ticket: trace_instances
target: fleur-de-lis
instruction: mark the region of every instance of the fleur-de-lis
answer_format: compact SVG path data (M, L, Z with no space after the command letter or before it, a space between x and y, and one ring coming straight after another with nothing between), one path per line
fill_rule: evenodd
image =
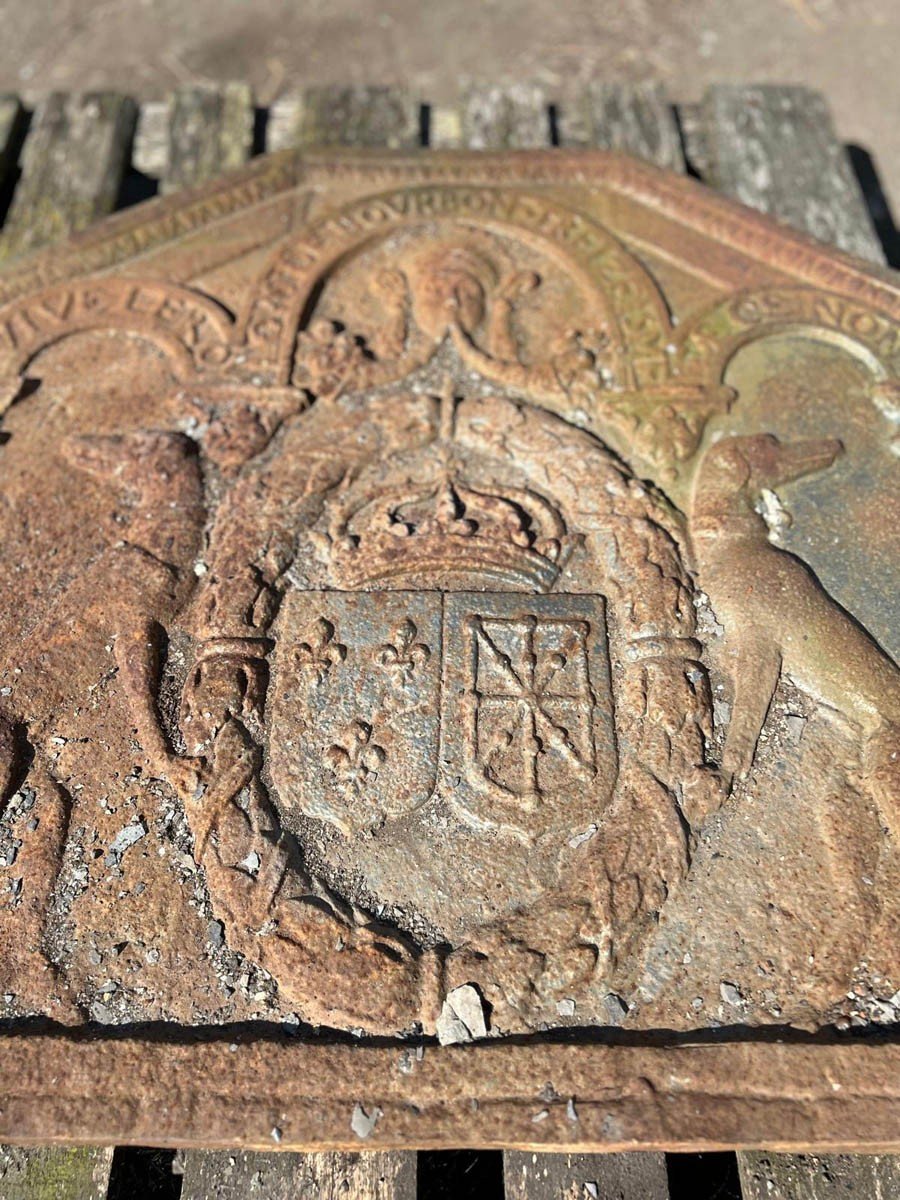
M393 641L378 648L376 662L391 674L397 684L401 686L409 682L416 670L430 658L431 651L423 642L417 641L418 629L414 622L407 618L393 632Z
M361 720L354 720L350 726L342 743L336 743L326 750L325 759L332 773L345 788L358 798L369 785L376 781L379 767L386 759L385 749L372 740L373 730L370 724Z
M316 683L321 684L332 668L345 661L347 656L347 647L337 640L335 626L325 618L319 617L316 622L308 641L301 642L296 648L295 655L296 664L302 669L315 675Z

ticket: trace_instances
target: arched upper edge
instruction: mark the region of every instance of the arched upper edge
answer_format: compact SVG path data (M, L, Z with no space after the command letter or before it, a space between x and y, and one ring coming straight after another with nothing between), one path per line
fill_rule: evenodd
M900 378L900 327L895 321L864 305L840 295L804 288L777 288L736 294L714 305L679 329L672 361L673 370L678 377L709 385L720 383L729 363L738 350L750 343L775 334L802 330L841 347L864 363L876 379Z
M58 285L0 308L0 386L8 395L35 356L54 343L77 333L100 329L132 331L159 345L169 356L176 374L184 379L226 369L234 353L231 341L232 319L226 310L208 297L190 289L162 281L133 278L109 277Z
M659 381L667 376L666 348L672 332L667 305L654 280L636 258L604 227L585 215L537 194L510 187L468 186L438 182L429 186L396 189L352 201L309 224L278 249L260 279L238 326L251 360L262 373L274 372L274 383L288 382L296 334L314 289L339 261L406 225L430 221L477 221L481 226L509 232L538 243L565 262L573 276L602 296L612 313L630 386Z

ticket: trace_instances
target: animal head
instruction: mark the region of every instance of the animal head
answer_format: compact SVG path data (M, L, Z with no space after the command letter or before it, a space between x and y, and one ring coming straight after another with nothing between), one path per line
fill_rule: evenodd
M763 492L830 467L843 450L841 442L835 439L811 439L783 442L770 433L753 435L725 437L713 444L705 454L698 472L698 487L712 487L724 494L744 493L753 499Z
M825 469L842 453L842 445L837 439L809 439L782 442L772 434L723 437L711 445L702 458L693 485L691 516L694 532L719 534L727 529L737 533L743 529L756 528L761 521L756 509L761 498L786 483Z

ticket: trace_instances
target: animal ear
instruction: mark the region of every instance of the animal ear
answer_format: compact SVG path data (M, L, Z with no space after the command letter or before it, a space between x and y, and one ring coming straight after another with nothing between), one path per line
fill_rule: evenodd
M773 461L777 461L777 456L780 444L774 436L769 434L762 434L741 440L736 450L746 472L745 485L752 481L758 486L764 486L771 481Z
M735 437L727 437L714 444L707 453L714 461L723 486L734 492L744 488L751 479L752 471L750 461L741 448L742 439Z

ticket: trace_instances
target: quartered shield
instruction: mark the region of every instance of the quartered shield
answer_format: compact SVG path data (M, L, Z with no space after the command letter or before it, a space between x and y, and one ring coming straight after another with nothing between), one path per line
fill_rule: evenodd
M606 803L615 782L616 762L604 606L602 597L408 591L360 592L298 592L289 593L280 615L269 725L271 774L284 807L333 823L346 834L379 827L418 808L438 791L463 820L485 828L501 828L530 840L554 830L577 835Z
M500 827L529 841L557 831L564 837L575 835L597 818L611 794L616 780L616 754L604 601L598 596L450 593L445 598L444 766L449 778L460 781L453 792L457 808L468 820L485 827Z

